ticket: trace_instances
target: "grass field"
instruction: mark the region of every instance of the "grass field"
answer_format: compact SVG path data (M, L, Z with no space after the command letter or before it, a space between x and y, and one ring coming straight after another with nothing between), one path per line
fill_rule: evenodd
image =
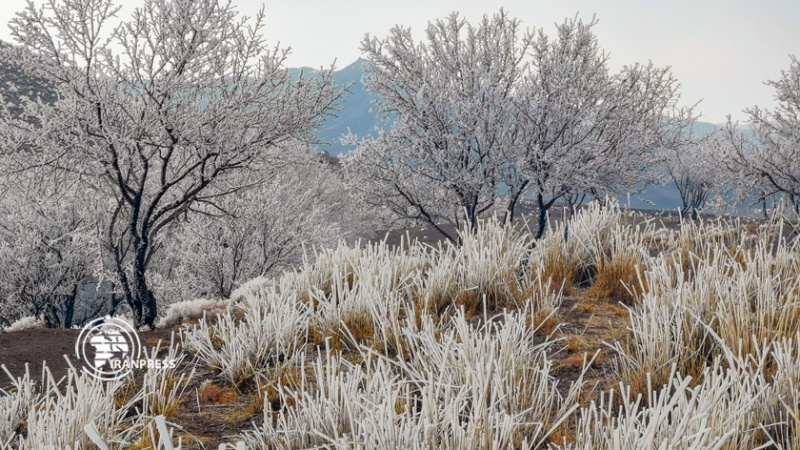
M193 302L175 305L167 315L179 319L174 343L151 349L153 355L180 360L177 369L145 369L119 382L103 384L75 371L64 368L65 377L10 374L17 380L0 398L0 437L7 448L96 448L83 428L90 420L109 448L169 448L155 419L162 415L180 449L215 448L221 443L242 441L247 449L547 449L796 449L800 441L800 247L785 240L780 224L715 220L657 226L655 220L622 212L618 207L589 206L569 221L569 238L564 241L564 221L556 223L543 239L534 242L524 227L508 227L489 220L463 236L459 247L440 240L431 245L397 239L322 250L315 261L273 279L256 279L240 287L227 302ZM25 339L25 330L2 339ZM152 347L162 332L145 339Z

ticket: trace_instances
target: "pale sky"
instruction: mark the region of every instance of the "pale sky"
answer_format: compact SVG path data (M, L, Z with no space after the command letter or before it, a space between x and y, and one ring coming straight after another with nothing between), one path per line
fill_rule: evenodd
M687 105L702 100L697 109L703 121L721 123L729 113L736 119L743 119L742 108L755 105L774 107L773 90L762 82L778 78L782 69L788 68L791 54L800 56L800 2L796 0L635 1L631 0L509 0L494 2L471 0L402 0L393 2L356 0L286 0L265 2L258 0L231 0L243 14L253 16L264 3L266 12L266 37L271 45L278 42L293 49L287 63L293 67L308 66L316 68L335 62L339 69L361 57L359 45L366 32L383 38L395 23L411 27L414 37L422 40L427 22L457 11L474 23L484 14L492 14L503 6L512 16L522 19L525 27L543 28L552 34L555 23L577 14L587 22L595 14L600 21L594 29L600 44L611 56L611 66L616 70L626 64L651 60L658 66L671 66L675 76L682 84L682 102ZM2 0L0 40L10 41L6 24L25 4L25 0ZM143 0L125 0L122 17Z

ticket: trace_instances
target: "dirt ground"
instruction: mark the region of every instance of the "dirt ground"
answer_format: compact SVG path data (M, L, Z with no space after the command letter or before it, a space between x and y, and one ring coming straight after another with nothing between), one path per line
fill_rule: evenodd
M6 367L13 376L20 377L25 374L25 368L28 364L32 380L40 380L44 361L57 380L65 375L70 364L78 368L82 364L75 358L75 346L80 330L72 329L30 329L7 333L0 333L0 364ZM170 341L171 329L160 329L151 331L139 333L140 338L146 348L158 339L162 339L166 346ZM4 369L0 374L0 388L7 388L11 381Z

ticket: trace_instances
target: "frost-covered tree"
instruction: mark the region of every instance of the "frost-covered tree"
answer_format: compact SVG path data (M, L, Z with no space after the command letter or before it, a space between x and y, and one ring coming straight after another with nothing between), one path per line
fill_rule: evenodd
M14 143L21 167L47 166L71 173L107 207L103 240L111 256L118 283L138 325L152 325L156 315L156 301L147 282L147 269L162 246L161 233L176 220L201 207L212 207L219 199L242 190L240 173L264 163L269 149L281 143L309 137L337 96L329 69L318 76L293 79L283 66L287 51L267 48L262 38L263 12L251 21L240 18L231 4L214 0L148 0L113 29L110 22L118 10L110 0L48 0L41 8L31 3L10 22L12 35L19 46L12 50L23 69L50 82L58 99L50 104L26 102L24 115L38 120L24 122L6 118L2 123L7 142Z
M0 300L0 325L6 325L23 316L33 316L41 320L49 327L70 327L92 317L107 306L105 297L95 289L94 274L96 267L98 249L94 237L96 215L91 201L75 201L75 186L63 183L63 179L48 183L29 177L18 177L4 180L0 202Z
M778 195L791 206L795 214L800 214L800 62L793 56L788 70L782 71L780 79L766 82L776 90L777 105L773 111L755 106L745 110L752 135L737 132L737 124L729 119L727 129L727 145L723 147L726 154L725 161L731 174L740 180L740 191L749 191L748 196L755 192L760 192L760 199L766 199Z
M517 155L507 166L503 181L512 188L507 212L512 216L517 199L529 194L535 199L538 212L538 237L544 232L548 210L559 200L583 193L599 198L639 189L659 160L653 150L664 145L672 145L691 118L688 112L676 109L678 83L666 68L635 64L613 74L607 66L608 56L600 48L592 29L596 21L585 23L577 19L569 19L557 26L557 34L552 38L540 30L531 47L531 62L515 97L518 113Z
M548 211L558 200L588 194L597 198L641 188L658 160L653 149L667 144L690 119L690 115L676 108L678 84L668 69L636 64L612 74L607 66L608 57L600 48L592 31L595 21L586 24L575 18L558 25L556 35L520 30L520 23L502 11L474 27L456 15L429 25L425 42L415 44L408 29L395 27L387 39L365 38L362 48L368 58L366 86L381 95L378 110L397 119L392 128L373 139L362 140L348 163L355 178L374 203L386 205L400 217L416 219L442 230L439 224L472 225L482 213L492 211L505 196L506 220L512 220L519 201L529 196L537 200L539 237L544 231Z
M446 232L439 225L474 226L478 217L492 208L498 197L498 175L504 151L510 147L516 131L512 98L524 66L522 62L529 41L522 33L519 20L511 18L502 9L497 15L484 17L479 24L473 25L454 13L446 19L429 23L426 33L426 41L418 44L413 40L410 29L395 26L385 40L366 36L362 43L362 50L368 58L365 79L366 87L381 96L376 110L385 117L396 118L391 131L380 133L377 138L361 140L355 153L347 163L357 187L367 193L366 200L390 209L400 217L429 224L454 241L457 236Z
M698 211L704 207L711 196L718 193L722 184L719 171L715 169L717 165L716 161L719 156L711 140L699 138L701 139L690 139L684 144L671 148L664 149L664 175L669 182L673 183L678 191L682 203L681 215L696 220L698 219Z
M285 151L294 159L263 169L254 187L236 196L231 196L219 203L220 209L206 209L203 214L197 214L175 227L163 253L165 257L157 264L153 276L155 293L178 300L197 298L227 298L237 286L255 277L271 275L301 263L305 253L312 258L315 249L334 245L341 240L350 240L374 229L373 213L349 195L339 169L311 149L298 148Z

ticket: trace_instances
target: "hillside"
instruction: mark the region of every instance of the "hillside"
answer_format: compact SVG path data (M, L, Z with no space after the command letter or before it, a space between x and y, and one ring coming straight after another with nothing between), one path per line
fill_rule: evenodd
M593 205L570 219L571 237L565 242L561 223L535 243L528 231L489 221L464 234L462 246L410 243L401 248L380 242L322 250L315 260L272 279L258 278L243 285L226 301L195 300L172 305L166 315L180 322L141 336L152 360L176 362L168 367L152 364L106 384L64 364L77 331L27 330L0 335L0 362L10 368L0 390L0 444L11 441L15 448L64 448L80 439L88 449L86 425L91 416L98 439L120 444L119 449L170 448L154 442L182 440L181 449L215 448L225 442L242 442L247 449L522 449L655 448L658 442L686 443L692 449L798 448L800 429L797 410L800 357L800 272L798 245L779 238L780 228L768 223L715 220L666 224L618 208ZM180 334L166 344L171 329ZM155 432L160 417L169 421Z
M341 86L350 86L347 92L339 102L336 116L329 118L318 132L317 137L326 144L319 145L319 149L334 155L345 153L352 148L340 144L341 137L349 132L359 136L373 135L375 128L389 125L380 121L371 110L373 101L378 99L377 95L366 90L362 81L366 60L360 59L338 71L334 75L335 82Z

